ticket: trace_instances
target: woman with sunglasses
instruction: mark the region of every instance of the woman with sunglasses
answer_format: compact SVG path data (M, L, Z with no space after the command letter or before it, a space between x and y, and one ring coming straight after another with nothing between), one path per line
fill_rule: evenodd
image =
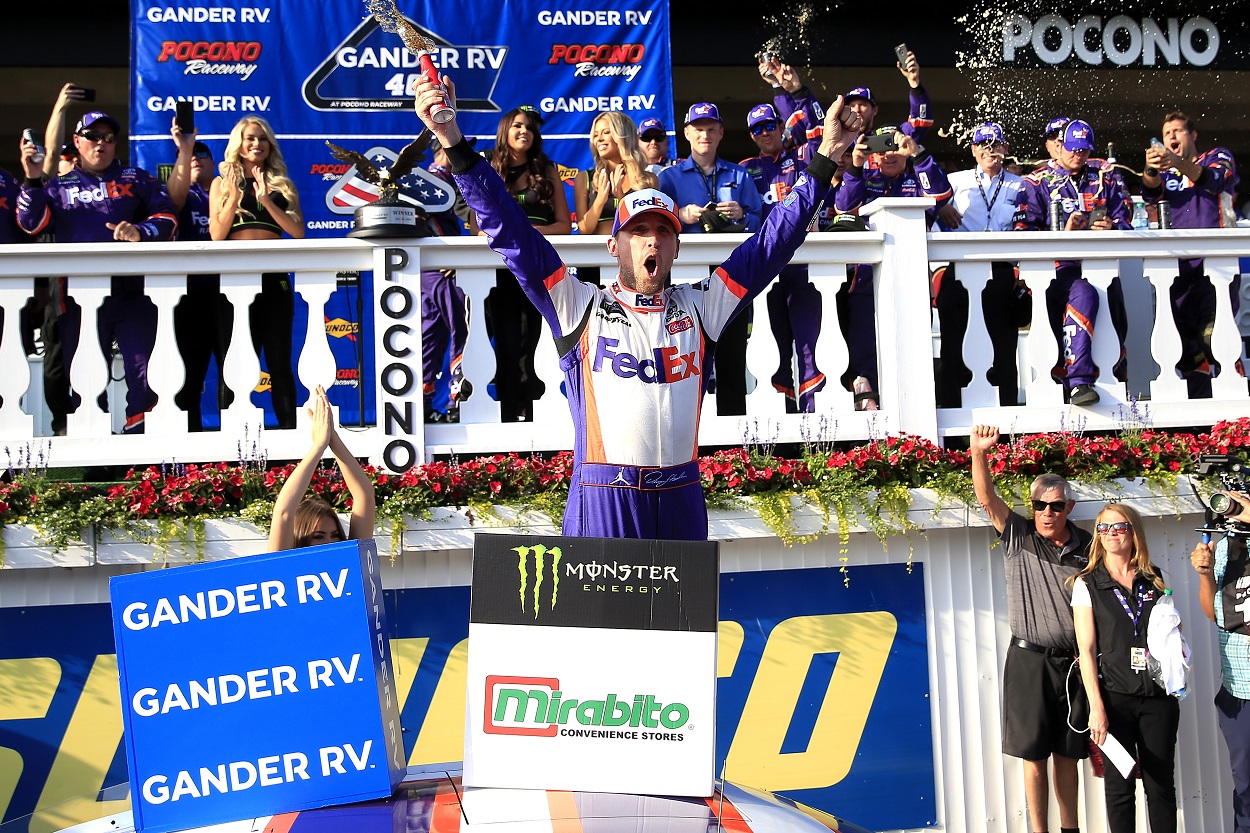
M1088 566L1073 578L1072 603L1081 674L1090 705L1089 728L1092 741L1102 747L1112 734L1138 761L1146 797L1151 833L1175 833L1177 824L1174 760L1180 705L1153 681L1147 665L1147 627L1152 610L1167 589L1160 571L1152 564L1140 515L1129 506L1111 502L1098 514ZM1126 779L1110 761L1103 769L1107 821L1110 833L1131 833L1136 827L1136 779Z
M210 233L213 240L279 240L284 234L302 240L305 231L296 188L288 173L272 129L262 117L251 115L243 117L232 129L219 171L210 188ZM296 386L292 362L292 327L294 315L294 292L290 273L263 273L260 294L249 309L253 345L259 355L263 353L270 380L271 400L279 428L294 428L296 417Z

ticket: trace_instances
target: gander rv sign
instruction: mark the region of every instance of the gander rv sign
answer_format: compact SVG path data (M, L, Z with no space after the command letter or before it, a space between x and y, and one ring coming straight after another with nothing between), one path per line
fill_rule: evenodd
M1033 19L1020 15L1009 15L1004 18L1002 58L1005 64L1030 63L1035 59L1045 64L1056 65L1075 62L1092 66L1098 65L1161 67L1205 67L1216 59L1220 45L1220 33L1215 23L1206 17L1196 16L1185 19L1173 17L1159 20L1118 15L1104 19L1096 15L1085 15L1073 22L1057 14L1049 14Z

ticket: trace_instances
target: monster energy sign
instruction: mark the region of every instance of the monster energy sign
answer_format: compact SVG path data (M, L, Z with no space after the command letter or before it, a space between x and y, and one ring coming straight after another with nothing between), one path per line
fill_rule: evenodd
M651 793L710 796L713 781L718 565L715 543L575 538L483 534L475 541L467 685L465 784L478 786Z

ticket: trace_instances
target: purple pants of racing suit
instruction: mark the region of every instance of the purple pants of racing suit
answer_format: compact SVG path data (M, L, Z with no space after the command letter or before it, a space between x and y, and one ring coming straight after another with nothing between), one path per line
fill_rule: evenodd
M784 268L779 275L777 283L767 291L766 300L771 329L778 348L780 366L771 379L774 389L786 395L786 412L815 412L815 393L824 388L825 378L816 365L815 356L816 343L820 333L822 318L821 294L810 282L806 265L792 264ZM799 378L797 389L791 364L793 357L796 361Z

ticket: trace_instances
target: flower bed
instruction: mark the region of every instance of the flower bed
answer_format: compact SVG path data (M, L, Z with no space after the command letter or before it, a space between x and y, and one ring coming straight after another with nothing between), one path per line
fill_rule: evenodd
M711 508L730 509L747 499L764 524L787 543L809 539L836 527L843 549L854 525L862 523L883 539L893 532L914 527L916 489L934 495L930 503L974 505L967 451L943 449L915 435L892 435L850 448L811 444L796 458L779 458L750 447L721 451L699 459L703 486ZM43 474L10 472L0 484L0 525L33 527L41 544L55 552L117 532L128 540L160 546L174 541L203 550L205 519L236 517L267 530L274 499L294 467L216 464L163 466L130 471L118 484L77 484L54 480ZM1160 492L1176 492L1176 477L1193 472L1196 454L1224 454L1250 448L1250 417L1219 423L1203 434L1138 429L1112 435L1034 434L1003 442L989 455L991 469L1001 489L1023 497L1032 478L1048 470L1086 484L1128 479L1145 482ZM523 516L537 511L559 525L571 475L572 454L564 452L548 457L503 454L457 462L435 461L396 475L367 468L375 486L380 520L393 531L392 551L398 551L408 518L430 518L433 510L445 507L462 508L470 525L484 519L499 523L500 505ZM333 467L316 470L309 489L343 513L351 511L351 496ZM804 522L796 526L795 511L806 512ZM812 524L811 511L818 513L823 522Z

